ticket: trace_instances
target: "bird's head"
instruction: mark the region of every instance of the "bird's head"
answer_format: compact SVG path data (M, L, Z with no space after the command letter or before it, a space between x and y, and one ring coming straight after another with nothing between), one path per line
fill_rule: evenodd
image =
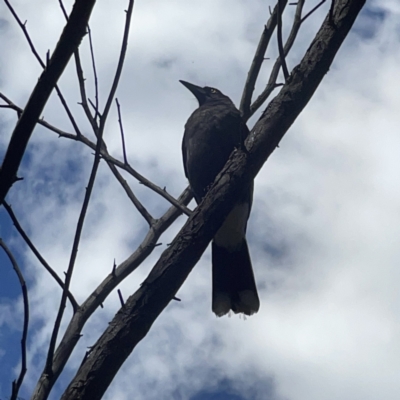
M192 92L192 93L197 99L200 107L204 104L223 101L227 101L231 102L231 100L217 89L210 87L203 87L203 88L185 81L181 80L180 81L186 88Z

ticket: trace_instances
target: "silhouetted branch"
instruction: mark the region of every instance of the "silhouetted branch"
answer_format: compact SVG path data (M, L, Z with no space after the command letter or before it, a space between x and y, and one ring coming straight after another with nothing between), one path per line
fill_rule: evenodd
M283 47L282 30L282 20L283 10L281 10L281 8L280 4L281 0L278 0L277 7L278 7L277 20L277 32L278 46L279 56L285 81L287 81L289 74L288 69L286 63L285 55Z
M85 80L83 75L83 71L80 59L79 47L74 52L75 65L77 73L78 82L81 96L81 105L83 108L86 116L93 129L96 133L98 129L98 126L95 120L95 117L93 117L88 106L86 91L85 86ZM62 0L59 0L59 4L66 21L68 21L68 15L65 8ZM82 133L76 131L79 137ZM88 33L89 31L89 25L87 25ZM89 38L90 41L90 35Z
M76 68L81 98L81 105L96 137L98 137L98 133L99 127L95 118L92 114L89 107L88 102L85 85L85 80L80 59L80 54L78 48L74 53L75 64Z
M33 244L21 226L10 205L3 201L3 206L9 215L14 225L21 236L31 250L39 261L55 280L59 284L62 289L64 289L64 284L60 278L54 270L50 266L43 257ZM75 312L78 307L78 304L73 295L68 290L67 295L70 301L74 311Z
M126 152L125 139L122 121L120 106L118 99L116 97L115 101L116 101L118 116L118 120L120 128L121 138L123 154L124 162L126 164L128 164Z
M95 90L95 103L94 107L95 111L95 119L99 114L99 99L98 80L96 66L94 54L94 50L92 37L91 32L89 24L87 27L88 31L90 50L91 58L92 62L93 74Z
M8 0L4 0L5 3L15 19L22 30L29 45L32 52L44 70L46 68L46 64L43 62L34 45L27 30L26 26L27 20L23 23L9 1Z
M283 13L287 3L287 0L281 0L275 7L267 23L264 27L259 43L252 62L243 91L242 97L240 105L240 110L246 121L249 118L251 101L257 79L263 63L265 55L267 49L274 30L277 24L277 20L278 10Z
M134 4L134 0L129 0L128 8L126 12L126 19L124 32L122 44L119 58L116 71L111 89L109 94L102 114L100 118L100 130L104 129L105 123L117 88L121 75L126 53L128 42L130 26Z
M301 23L302 23L311 15L321 6L325 3L326 0L321 0L323 1L319 1L321 2L319 3L313 8L301 19Z
M139 212L144 218L150 226L154 223L154 219L141 202L137 198L133 193L129 186L116 169L112 163L108 161L110 167L113 171L113 173L115 168L115 175L118 174L123 181L121 183L129 197ZM128 164L127 159L124 133L121 114L120 105L117 98L116 100L117 109L118 115L118 120L120 128L121 137L123 153L124 161L125 166Z
M276 83L279 72L281 66L281 62L280 57L278 57L272 69L269 80L264 90L254 102L250 108L250 113L249 118L261 107L273 91L276 88L283 85ZM291 31L283 49L284 56L287 56L296 38L301 25L301 15L305 0L299 0L297 4L295 15L293 22Z
M22 384L25 374L27 370L26 363L26 344L28 331L29 319L29 305L28 294L25 280L21 271L11 251L6 245L0 237L0 245L3 249L7 255L16 273L21 287L23 299L24 312L24 316L23 329L21 341L21 370L18 379L13 381L12 386L12 394L10 400L17 400L19 390Z

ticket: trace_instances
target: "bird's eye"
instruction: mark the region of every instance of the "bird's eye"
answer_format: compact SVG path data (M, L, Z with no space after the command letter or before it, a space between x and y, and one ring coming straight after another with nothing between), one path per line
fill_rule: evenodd
M210 91L212 93L217 93L217 90L213 88L211 88Z

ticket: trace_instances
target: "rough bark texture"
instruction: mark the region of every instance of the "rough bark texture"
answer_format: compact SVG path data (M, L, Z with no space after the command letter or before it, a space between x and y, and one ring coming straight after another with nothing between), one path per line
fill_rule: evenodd
M300 64L294 69L288 81L274 100L270 103L253 130L247 142L248 153L240 150L234 152L210 191L192 215L168 249L164 252L152 271L139 290L128 299L83 362L79 370L62 397L62 400L82 399L95 400L101 398L121 366L137 344L147 333L158 316L171 300L205 250L209 242L234 204L237 192L256 175L294 121L308 102L329 68L337 52L351 28L365 1L361 0L336 0L332 15L327 17Z

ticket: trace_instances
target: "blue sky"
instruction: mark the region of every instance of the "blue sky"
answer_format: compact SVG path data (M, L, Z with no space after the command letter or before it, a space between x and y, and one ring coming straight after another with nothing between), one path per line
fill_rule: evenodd
M278 400L399 399L400 347L399 240L400 200L399 114L400 8L396 0L367 1L367 5L312 100L256 178L254 202L248 229L248 240L261 300L260 313L245 319L235 315L218 319L211 313L211 285L210 254L208 249L177 295L183 301L171 303L127 361L105 395L105 399ZM217 87L238 104L251 60L272 2L155 0L136 1L126 63L117 97L121 104L129 161L135 169L177 197L187 185L181 161L181 144L184 123L197 105L196 100L177 80L182 79L198 84ZM19 174L25 178L11 189L7 199L38 249L61 277L67 268L74 232L93 158L92 151L38 126L33 135ZM102 280L114 265L128 258L146 234L147 226L103 162L87 217L71 289L80 303ZM61 292L20 239L4 210L0 210L0 234L16 255L28 283L31 309L28 349L28 370L20 396L28 400L41 371ZM3 61L0 66L0 91L22 108L41 72L19 29L2 3L0 7L0 50ZM22 322L21 298L17 278L0 251L0 400L9 397L11 384L19 370L19 345ZM91 22L100 86L100 101L103 105L115 70L127 4L126 0L97 3ZM64 23L57 1L12 1L42 57L55 46ZM57 400L80 364L87 347L92 346L120 306L115 290L84 328L83 335L49 399ZM125 298L135 291L185 220L183 216L160 238L160 245L142 266L119 286ZM94 140L81 109L73 62L59 83L85 135ZM290 69L300 60L327 11L328 4L305 23L287 63ZM135 193L157 218L169 207L167 202L124 174ZM44 119L71 133L72 129L55 94L44 110ZM116 111L113 107L105 133L108 149L115 158L122 155ZM11 110L0 109L0 156L4 154L16 117ZM81 49L90 98L94 93L87 39ZM266 61L256 88L259 94L269 77L270 62ZM277 53L275 44L266 55L273 60ZM290 7L286 21L287 27L294 10ZM306 1L307 11L318 2ZM70 313L68 309L62 328L66 327Z

